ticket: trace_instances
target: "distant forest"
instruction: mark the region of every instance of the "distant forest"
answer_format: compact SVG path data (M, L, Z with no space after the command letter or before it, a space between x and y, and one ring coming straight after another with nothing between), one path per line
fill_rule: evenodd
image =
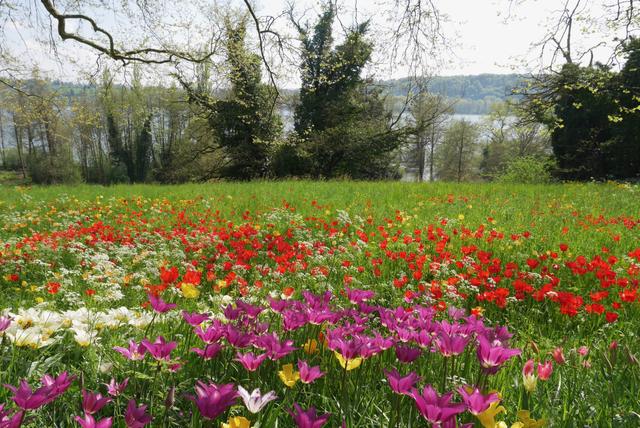
M512 97L512 89L522 85L527 77L517 74L478 74L480 75L438 76L432 78L428 85L428 92L440 95L452 100L458 100L453 107L456 114L484 115L489 114L492 104ZM391 96L403 98L411 86L408 78L381 81L380 83Z
M490 113L492 104L502 101L512 97L512 89L522 85L527 77L516 74L480 74L478 75L450 76L436 76L429 82L428 89L430 93L441 95L450 100L456 100L453 108L455 114L486 115ZM52 81L52 89L62 95L71 98L82 95L87 95L95 91L95 86L57 81ZM386 80L378 82L386 94L397 99L400 105L410 87L409 78L400 79ZM283 94L287 94L289 99L297 97L297 90L282 90Z

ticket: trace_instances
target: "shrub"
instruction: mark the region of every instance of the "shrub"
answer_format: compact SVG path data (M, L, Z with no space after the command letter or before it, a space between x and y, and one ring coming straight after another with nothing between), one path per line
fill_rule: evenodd
M529 156L512 159L506 166L503 172L496 177L496 181L504 183L542 184L552 182L552 177L551 171L554 166L554 162L549 159L542 159Z

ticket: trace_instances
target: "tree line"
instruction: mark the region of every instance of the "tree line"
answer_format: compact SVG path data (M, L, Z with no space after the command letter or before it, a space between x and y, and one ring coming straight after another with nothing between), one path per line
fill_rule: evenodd
M297 33L301 89L293 96L263 81L264 56L252 49L246 38L252 15L225 15L222 41L223 65L198 60L191 79L176 73L171 87L144 86L139 64L133 64L129 85L116 85L113 73L106 69L97 83L70 98L35 71L31 79L16 82L0 94L0 166L14 170L35 183L87 182L100 184L153 182L170 183L216 179L243 180L297 177L319 179L397 179L407 170L418 180L458 181L487 180L548 181L552 176L562 179L637 179L640 175L640 83L640 42L632 38L623 45L626 61L620 71L598 63L582 66L568 61L559 72L540 73L520 85L508 102L492 104L489 116L481 123L453 119L456 103L428 85L407 85L403 94L393 94L405 80L388 89L363 76L375 49L369 21L343 28L343 34L335 35L336 7L330 1L312 24L290 20ZM282 110L293 111L292 131L285 131ZM212 74L224 75L228 84L214 88ZM480 86L473 91L483 98L486 91ZM497 80L487 76L488 86Z

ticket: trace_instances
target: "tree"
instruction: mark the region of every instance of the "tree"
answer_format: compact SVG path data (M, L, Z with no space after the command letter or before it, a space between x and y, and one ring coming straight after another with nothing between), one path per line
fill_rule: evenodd
M417 166L419 183L424 180L426 164L428 160L429 181L433 181L435 177L434 173L435 157L436 149L441 140L444 128L444 125L453 113L453 103L448 101L441 95L427 93L423 92L414 98L411 102L409 109L411 117L412 128L409 152L413 162L409 162Z
M259 55L249 52L245 43L247 18L243 17L236 24L227 16L226 21L226 58L230 87L226 97L218 99L202 85L195 86L180 79L189 96L189 100L200 107L202 113L207 119L214 136L216 144L222 149L226 164L218 173L221 177L244 180L265 177L268 172L269 155L272 142L280 135L282 126L279 117L273 114L272 101L274 96L273 88L261 83L261 60Z
M113 165L111 180L118 181L125 179L130 183L144 182L150 171L152 151L151 128L151 115L147 103L147 92L141 84L139 70L135 65L131 89L122 88L114 89L108 71L103 76L102 98L105 111L106 126L111 160Z
M461 182L470 180L476 178L477 174L476 168L477 158L477 145L480 132L478 126L464 119L452 122L445 132L443 141L436 153L436 157L437 175L440 180Z
M298 161L308 163L308 172L315 177L329 177L348 176L361 179L388 177L392 172L392 153L400 144L402 134L391 127L391 113L386 110L381 91L361 76L364 67L371 59L373 44L367 39L368 21L348 30L343 43L333 47L332 25L335 18L335 6L329 2L312 29L295 22L301 40L302 52L300 102L295 110L295 131L301 143L306 158Z
M221 146L225 148L230 161L222 172L222 176L237 179L248 179L265 177L268 171L270 145L279 135L282 127L279 117L273 113L271 102L274 96L273 89L261 82L261 56L248 51L245 43L247 19L243 17L236 25L228 19L226 26L227 48L227 63L230 73L231 88L228 98L218 102L217 114L210 117L212 128L216 130Z
M614 83L617 87L619 113L611 118L615 125L614 136L616 149L610 165L618 178L640 178L640 39L631 39L624 47L624 52L627 57L625 64L620 73L616 77Z
M487 136L487 142L482 149L482 153L480 165L480 171L483 177L490 180L503 171L507 164L519 158L530 157L542 160L550 155L550 135L546 127L538 122L528 121L526 117L521 116L522 111L518 107L516 102L502 102L492 104L490 112L482 126L484 132Z

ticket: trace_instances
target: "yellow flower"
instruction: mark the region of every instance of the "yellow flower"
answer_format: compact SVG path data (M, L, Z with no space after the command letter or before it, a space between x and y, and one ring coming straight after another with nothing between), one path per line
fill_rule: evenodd
M308 355L314 354L319 352L317 348L318 348L318 344L317 340L313 339L308 339L303 346L303 349L305 353L310 354Z
M183 283L181 287L182 295L186 298L192 299L196 298L200 295L200 291L199 290L194 284L188 283Z
M499 421L495 426L495 428L509 428L505 421ZM523 424L520 422L516 422L510 426L512 427L510 428L523 428Z
M458 218L460 221L464 220L465 217L464 214L460 214L459 213Z
M36 297L35 299L36 303L38 303L39 304L44 302L44 299L41 297Z
M521 424L521 428L540 428L546 425L546 419L535 420L530 417L530 412L527 410L519 410L517 413L517 417Z
M496 401L490 404L488 409L481 413L476 416L484 428L499 428L499 424L495 420L496 415L500 413L506 413L506 409L502 406L499 406L500 401Z
M364 359L362 357L358 357L353 359L345 359L339 352L335 351L334 350L334 354L338 360L342 368L344 368L348 371L352 370L359 367Z
M523 375L523 384L527 392L531 393L532 392L536 390L537 384L537 378L535 375L531 374L529 375Z
M250 422L247 418L240 416L235 416L237 417L232 417L226 422L228 423L223 423L221 424L221 428L250 428Z
M282 381L287 387L292 388L300 378L299 372L293 370L293 364L286 364L282 366L282 370L278 372L279 376Z
M223 279L221 279L216 282L216 286L219 288L224 288L228 287L227 281Z

